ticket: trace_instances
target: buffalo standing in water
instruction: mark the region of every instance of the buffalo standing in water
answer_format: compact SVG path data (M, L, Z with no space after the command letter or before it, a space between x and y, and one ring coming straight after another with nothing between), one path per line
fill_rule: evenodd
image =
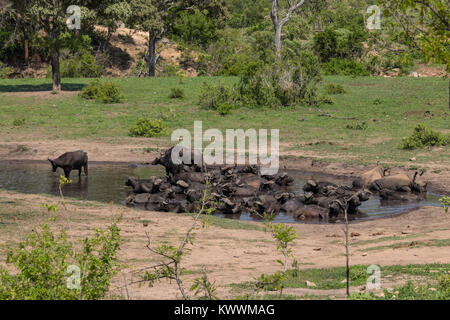
M67 152L60 156L56 159L53 160L48 157L48 161L51 163L53 172L56 172L57 168L59 167L63 169L65 174L65 178L69 179L71 170L79 170L79 179L81 176L81 171L83 167L84 169L85 175L88 176L88 158L87 153L81 150L71 152Z

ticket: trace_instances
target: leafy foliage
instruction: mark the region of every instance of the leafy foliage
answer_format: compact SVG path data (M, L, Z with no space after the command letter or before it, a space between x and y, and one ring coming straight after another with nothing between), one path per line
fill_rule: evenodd
M48 225L44 225L38 230L31 232L25 241L20 243L17 248L11 248L7 254L7 264L13 266L15 271L11 273L6 268L0 267L0 299L66 300L81 299L101 299L107 294L112 277L117 273L119 266L117 253L121 242L119 229L116 221L109 227L107 232L98 229L93 237L83 239L81 250L75 249L73 243L68 240L66 232L62 231L58 234L53 233ZM71 279L78 274L70 272L79 269L79 278ZM75 280L75 286L70 286L72 280Z
M239 86L239 98L242 105L249 107L255 107L268 106L272 107L297 105L304 104L315 104L317 101L317 85L322 79L319 69L317 57L309 52L303 52L297 61L286 61L280 60L273 65L261 66L254 64L249 67L241 79Z
M204 82L202 85L200 94L199 98L199 102L203 108L208 109L218 110L221 105L228 104L234 102L235 96L233 88L228 87L220 83L216 84L213 84L209 82Z
M439 200L439 202L443 205L444 209L445 212L448 213L448 210L450 206L450 197L446 196L442 196Z
M357 34L347 29L336 29L326 28L323 32L317 33L314 37L314 50L319 56L321 62L328 62L331 58L348 59L353 59L361 57L363 50L362 41L363 39Z
M114 82L110 81L101 81L97 80L90 83L81 90L80 96L85 99L91 100L95 100L104 103L118 103L122 101L124 97L121 93L119 88Z
M194 279L193 285L191 286L190 290L194 292L196 296L200 296L199 299L202 300L217 300L215 284L210 282L208 278L207 271L205 268L202 268L202 277Z
M155 137L162 136L167 134L167 127L163 121L158 119L154 120L147 118L140 118L135 125L130 128L130 135L140 137Z
M14 125L12 126L21 126L25 125L26 120L24 119L26 118L17 118L15 119L14 119L12 124Z
M401 148L410 150L415 149L422 148L426 146L439 146L446 145L450 143L450 135L445 135L441 133L435 131L427 127L423 124L419 124L415 127L411 136L404 138L402 143Z
M354 130L365 130L369 127L368 126L367 122L364 121L360 123L347 124L346 127L347 129Z
M185 94L183 89L181 88L171 88L170 91L169 98L174 99L181 99L185 97Z
M72 78L94 78L99 77L102 71L102 67L96 63L95 59L93 55L89 53L85 53L81 55L75 55L67 59L62 60L60 68L61 68L61 77Z
M365 76L370 75L366 67L361 63L357 62L354 60L350 60L338 58L332 58L321 66L324 74L329 75L335 75L358 76Z
M346 92L346 91L342 85L336 84L328 84L325 88L326 93L329 94L333 95L340 94L345 94Z
M10 76L9 75L13 73L14 69L12 67L4 66L1 63L0 65L0 79L6 79Z
M264 225L265 223L266 230L271 232L272 236L275 241L277 246L277 250L281 251L284 257L284 262L280 260L276 261L284 267L284 271L286 272L288 268L288 260L291 255L292 257L292 249L288 246L293 243L297 237L297 234L293 227L280 223L276 224L272 224L273 216L268 216L266 213L264 217L265 218ZM294 260L295 264L298 263Z

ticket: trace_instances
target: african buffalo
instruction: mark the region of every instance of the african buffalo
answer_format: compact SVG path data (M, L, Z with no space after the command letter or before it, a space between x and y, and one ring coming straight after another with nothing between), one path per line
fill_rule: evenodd
M69 179L71 170L79 170L79 177L81 177L81 171L84 166L84 170L86 177L88 174L88 158L87 153L81 150L71 152L67 152L63 154L56 159L53 160L48 157L48 161L51 163L53 172L57 172L56 171L58 167L63 168L66 178Z

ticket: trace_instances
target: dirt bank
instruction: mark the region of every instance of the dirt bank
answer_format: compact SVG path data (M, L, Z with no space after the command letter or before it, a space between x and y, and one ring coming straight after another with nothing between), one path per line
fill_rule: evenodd
M148 233L154 245L162 242L177 245L192 221L192 217L165 213L141 211L119 206L94 202L68 200L68 211L61 210L56 213L50 213L39 204L46 203L56 203L58 198L48 196L23 194L0 191L0 264L5 261L5 249L23 239L24 235L37 225L47 222L55 231L67 227L67 216L70 222L69 236L75 240L93 233L96 228L107 228L114 216L123 215L120 227L124 242L119 256L126 267L115 279L113 288L123 287L126 280L129 299L168 299L179 298L179 294L174 283L162 282L151 288L130 283L139 279L143 272L138 270L159 262L158 258L150 254L145 247ZM450 251L447 243L450 236L450 214L445 214L442 208L432 207L425 207L400 216L351 224L350 230L354 235L351 239L351 264L378 264L382 266L398 264L450 263ZM211 225L205 229L197 228L194 245L189 248L193 250L185 257L183 266L189 272L184 276L186 287L190 286L192 280L200 276L201 267L206 266L211 281L216 281L219 296L223 298L233 298L235 294L228 284L252 280L254 277L278 271L280 267L276 261L281 256L269 234L258 230L253 230L256 223L222 225L219 219L213 219ZM341 266L345 264L342 225L317 225L293 224L294 228L300 237L293 248L294 257L300 262L300 268L315 268ZM317 290L301 289L301 294L317 294ZM124 289L117 289L112 292L126 295ZM443 245L431 245L441 240L445 240ZM338 296L344 293L338 290L333 295Z

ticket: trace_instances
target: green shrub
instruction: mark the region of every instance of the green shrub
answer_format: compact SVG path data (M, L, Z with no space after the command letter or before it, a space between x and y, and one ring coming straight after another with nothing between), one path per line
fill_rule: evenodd
M80 55L78 54L68 56L68 58L61 60L60 67L61 78L95 78L100 76L103 71L103 67L97 63L95 57L90 53L85 53ZM52 76L51 69L50 66L47 70L47 78Z
M422 148L426 146L439 146L446 145L450 143L450 135L445 135L428 128L423 124L419 124L415 127L411 136L403 138L403 141L401 147L403 149L411 150L413 149Z
M169 95L169 98L174 99L180 99L184 98L185 94L184 89L180 88L172 88L170 89L171 91Z
M359 63L354 60L343 59L337 58L333 58L327 62L322 65L323 72L327 75L337 75L360 76L366 76L370 75L366 68L363 64Z
M179 76L180 74L180 68L176 65L174 63L170 63L165 65L164 64L162 72L159 73L159 76L164 77L172 77Z
M18 119L14 119L13 122L13 126L23 126L25 123L25 118L16 118Z
M49 300L100 299L105 297L108 292L112 277L119 271L118 252L121 242L119 229L115 221L106 231L97 230L94 236L83 240L80 249L76 249L73 243L68 240L65 231L55 235L47 225L42 226L41 230L33 231L24 242L20 243L18 248L8 249L6 263L12 267L7 269L0 266L0 300ZM78 281L74 281L76 273L75 268L80 271Z
M153 137L162 136L167 134L167 128L165 124L162 120L153 120L146 118L140 118L135 125L130 128L130 135L140 137Z
M444 209L445 212L448 213L448 210L450 206L450 197L448 196L442 196L439 200L439 202L443 205Z
M335 103L333 99L330 97L326 96L322 96L318 98L318 99L317 105L324 105L322 104L333 105Z
M364 122L352 124L348 124L346 127L347 129L356 130L365 130L369 127L368 126L367 122L363 121Z
M11 67L4 66L0 64L0 79L7 79L11 73L12 74L14 71L15 70Z
M257 64L251 65L242 77L238 87L239 89L239 99L243 106L254 107L268 106L272 107L285 106L289 106L305 104L317 104L317 85L322 79L319 68L319 64L316 56L310 52L302 52L300 59L289 61L279 61L271 65L261 66Z
M333 95L340 94L345 94L346 92L342 85L336 84L328 84L325 88L326 93L329 94Z
M102 82L97 80L90 83L81 90L80 96L85 99L94 100L105 103L117 103L121 102L124 98L120 91L119 87L114 83L110 81L106 81Z
M215 84L204 82L202 85L199 98L199 102L201 106L205 109L209 110L210 109L217 110L221 104L233 104L235 99L235 95L233 91L233 88L227 87L220 83L219 84Z
M235 107L232 105L228 103L222 103L217 107L217 111L218 111L220 115L224 116L230 114L231 114Z
M185 43L193 45L197 45L205 47L209 44L217 39L217 35L216 32L218 28L217 19L214 19L207 10L202 11L197 9L186 12L181 12L179 16L175 21L171 33L173 37L177 38Z
M321 62L327 62L334 58L345 59L352 59L361 57L363 50L362 41L363 39L359 33L343 28L336 29L326 28L325 30L316 34L313 39L314 43L313 47Z

